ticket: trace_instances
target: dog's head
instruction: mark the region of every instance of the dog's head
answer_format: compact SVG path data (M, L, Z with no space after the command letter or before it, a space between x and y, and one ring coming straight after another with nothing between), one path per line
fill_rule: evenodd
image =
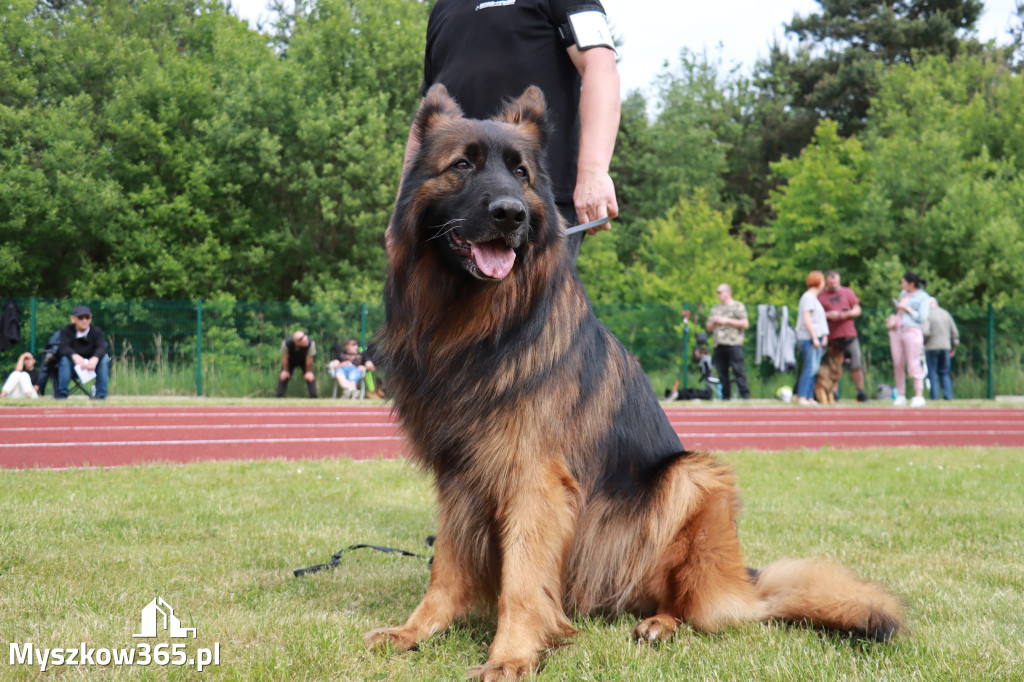
M531 86L492 120L467 119L442 85L435 85L428 91L415 120L413 132L420 144L403 180L403 195L398 202L408 204L403 214L418 216L417 224L402 226L403 238L415 240L415 250L432 248L451 269L480 280L499 281L507 277L532 244L536 244L544 229L557 222L549 181L543 165L544 147L548 136L545 99L539 89Z

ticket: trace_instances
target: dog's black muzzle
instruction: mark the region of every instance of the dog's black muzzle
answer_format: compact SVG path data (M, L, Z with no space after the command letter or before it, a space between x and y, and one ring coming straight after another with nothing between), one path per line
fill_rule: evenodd
M493 226L502 233L511 233L520 229L527 220L528 213L525 205L522 201L512 198L501 198L491 201L488 207L490 218Z

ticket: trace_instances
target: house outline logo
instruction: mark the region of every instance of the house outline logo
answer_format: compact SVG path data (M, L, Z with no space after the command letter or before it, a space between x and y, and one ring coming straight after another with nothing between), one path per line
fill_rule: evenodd
M174 614L173 608L163 598L158 596L142 609L141 620L141 633L133 634L133 638L157 638L157 632L162 621L162 629L167 631L170 638L187 638L191 632L192 639L196 637L196 628L183 628L180 621Z

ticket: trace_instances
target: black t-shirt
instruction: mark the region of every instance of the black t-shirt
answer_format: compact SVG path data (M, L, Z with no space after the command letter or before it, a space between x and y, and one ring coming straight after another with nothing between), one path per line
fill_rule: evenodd
M422 95L435 83L443 84L469 118L489 118L499 111L505 101L518 97L531 84L543 90L554 129L547 153L547 167L553 183L556 202L571 202L575 185L580 133L579 102L581 79L567 52L573 39L560 36L559 27L567 24L567 9L583 8L604 10L597 0L438 0L431 12L428 23Z
M293 338L289 337L283 341L281 352L288 355L289 371L299 370L305 372L307 357L311 355L315 357L316 353L315 343L311 338L309 344L303 347L297 347Z

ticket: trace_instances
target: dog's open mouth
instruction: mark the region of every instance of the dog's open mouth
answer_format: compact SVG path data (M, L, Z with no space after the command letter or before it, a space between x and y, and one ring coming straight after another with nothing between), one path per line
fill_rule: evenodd
M516 258L516 253L505 240L500 238L478 243L468 241L452 231L449 234L449 244L454 252L472 261L478 271L485 277L499 280L505 278L511 271Z

